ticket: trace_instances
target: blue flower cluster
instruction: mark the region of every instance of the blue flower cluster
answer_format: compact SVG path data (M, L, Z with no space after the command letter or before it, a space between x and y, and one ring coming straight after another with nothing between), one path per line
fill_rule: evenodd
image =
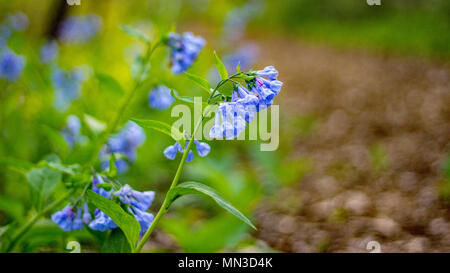
M178 152L182 154L184 151L180 144L176 141L175 144L167 147L163 152L167 159L174 160ZM194 144L195 142L197 152L199 156L204 157L208 155L211 149L209 144L203 142L199 142L199 141L194 139ZM187 156L186 161L187 162L193 161L194 160L194 156L192 150L190 150ZM186 147L184 148L187 148L188 143L186 141Z
M81 135L81 124L80 120L77 116L71 115L67 118L66 122L66 126L61 130L61 133L63 137L66 141L69 146L69 147L73 147L76 143L79 143L85 141L85 137Z
M53 214L51 218L59 227L65 231L79 230L83 229L84 224L88 225L91 220L91 215L90 215L87 203L84 203L84 210L82 213L82 208L78 206L77 213L74 212L74 207L68 205L63 209Z
M51 40L43 45L40 50L40 61L45 64L49 63L53 61L57 58L59 52L59 48L58 44L56 40Z
M92 190L98 194L109 199L113 199L115 197L127 207L129 212L134 216L141 226L140 234L143 235L150 226L154 218L153 214L146 212L152 204L155 195L155 191L148 191L142 192L134 190L128 185L123 186L115 192L111 184L104 182L103 178L98 174L93 177L92 184ZM94 214L95 218L92 220L87 203L84 203L84 211L82 214L82 207L77 208L77 213L74 212L74 207L68 205L63 209L55 213L51 216L52 220L65 231L77 230L81 230L86 223L92 230L104 231L116 228L118 227L110 217L96 207ZM108 184L112 189L108 191L98 185L101 184Z
M82 69L77 67L70 71L61 69L56 66L52 68L51 78L52 84L55 90L55 97L54 106L61 111L65 111L70 106L71 102L78 98L82 87L82 83L86 80L86 76Z
M253 76L253 79L247 81L247 87L240 86L236 86L235 90L232 95L231 102L224 102L219 104L215 117L215 123L210 132L210 137L215 138L219 138L232 139L237 137L246 128L246 124L252 122L256 113L271 106L274 98L279 93L282 86L282 82L276 79L278 74L277 70L272 66L268 66L263 70L256 71L249 74Z
M153 108L161 110L165 110L170 107L175 100L172 96L170 90L170 89L163 85L158 85L158 86L152 89L149 94L148 98L150 107Z
M0 51L0 79L4 79L10 82L15 82L19 78L23 71L25 64L25 57L16 54L10 50L5 48Z
M134 162L137 158L136 149L144 143L145 139L145 134L142 128L135 123L130 121L126 124L125 128L118 133L114 135L109 138L107 143L102 149L100 153L101 163L102 169L107 169L109 166L109 161L111 154L119 155L115 162L116 167L118 172L125 172L129 166L129 162ZM126 157L126 160L120 157Z
M185 72L193 63L203 48L205 44L205 40L203 38L196 36L189 32L186 32L181 35L176 33L170 33L168 37L168 44L171 49L172 73L176 75Z
M97 15L91 14L92 15L80 16L72 16L63 21L60 26L58 32L58 36L60 41L64 43L78 44L82 44L87 42L97 35L101 28L102 24L101 17Z

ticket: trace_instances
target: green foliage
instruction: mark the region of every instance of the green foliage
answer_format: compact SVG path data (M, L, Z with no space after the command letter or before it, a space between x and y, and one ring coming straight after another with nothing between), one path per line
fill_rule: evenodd
M209 94L211 88L209 82L202 78L198 76L185 72L184 74L191 80L204 90Z
M26 176L30 184L34 190L38 193L43 196L48 196L54 189L61 178L61 173L57 171L51 169L47 167L42 167L40 168L34 168L27 173Z
M148 44L151 43L150 39L143 33L138 30L126 25L120 25L120 28L128 35L132 37L136 38L141 41Z
M222 80L226 80L228 77L228 73L225 66L221 60L218 56L216 52L214 50L214 58L217 70L218 70L220 77Z
M221 207L226 210L233 214L233 215L253 228L256 229L256 227L252 224L250 220L246 217L221 196L213 189L203 184L195 182L184 182L174 188L168 192L168 201L167 208L178 198L188 194L202 194L211 198Z
M126 253L131 252L131 249L126 237L122 231L123 230L117 229L113 229L110 233L103 245L101 251L104 253Z
M172 138L176 141L180 142L184 142L184 137L182 133L179 130L168 124L160 121L154 120L130 119L140 126L144 128L149 128L163 133ZM185 143L181 143L179 144L183 144Z

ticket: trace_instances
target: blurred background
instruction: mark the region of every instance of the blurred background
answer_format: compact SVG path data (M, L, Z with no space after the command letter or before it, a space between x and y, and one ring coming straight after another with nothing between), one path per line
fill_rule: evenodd
M37 162L50 154L57 154L65 164L80 162L90 154L87 143L96 132L87 128L86 115L101 123L106 122L117 109L124 92L131 88L135 56L143 53L144 47L119 29L120 23L132 26L153 37L158 30L176 28L177 32L189 31L206 39L207 45L189 72L204 76L213 84L218 81L211 52L216 50L231 72L239 62L243 70L274 65L284 86L274 103L280 105L280 146L275 152L261 152L258 141L211 141L211 154L204 158L197 158L185 168L182 180L200 181L213 187L245 214L250 215L258 230L254 231L209 200L195 196L182 197L164 219L143 250L157 252L365 252L369 241L379 241L382 252L450 252L450 66L450 2L445 0L415 0L381 1L381 5L368 5L365 0L283 0L213 0L81 1L81 5L70 6L64 1L0 0L0 22L17 26L15 31L8 33L1 27L0 44L25 58L23 74L14 82L0 81L0 156ZM118 179L138 190L156 190L156 199L150 210L156 212L173 177L178 161L168 161L161 152L173 141L158 132L146 131L146 141L137 151L137 159ZM147 95L156 84L163 83L184 96L202 95L202 91L183 76L173 76L168 67L168 51L162 48L154 57L148 76L127 116L163 120L172 124L171 112L150 108ZM4 165L0 165L0 227L24 223L37 205L25 177ZM20 243L19 250L26 252L64 252L67 241L79 240L83 251L101 251L102 247L88 230L64 232L46 217L36 224ZM56 81L52 76L52 65L64 70L79 69L84 75L79 87L82 94L61 108L55 95ZM82 119L81 133L86 139L70 146L60 134L70 114ZM59 57L50 64L43 62L42 46L53 40L59 44ZM69 18L89 18L90 23L80 28L61 30ZM61 183L48 201L65 191ZM111 83L108 77L116 78L122 89Z

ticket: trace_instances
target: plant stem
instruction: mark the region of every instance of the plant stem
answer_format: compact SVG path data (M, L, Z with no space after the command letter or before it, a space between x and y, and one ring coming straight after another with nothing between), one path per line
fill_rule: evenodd
M109 136L115 132L127 108L130 104L134 96L139 88L143 82L142 77L146 66L150 60L151 57L156 48L162 44L162 41L157 41L153 46L149 45L146 53L143 59L143 63L141 68L137 76L133 87L127 95L120 106L119 109L113 119L109 122L105 135L104 133L98 142L97 141L97 146L88 162L88 165L93 165L104 144L107 140Z
M52 210L58 206L65 201L67 201L67 199L70 195L73 192L70 192L66 194L61 198L52 203L32 217L17 233L12 239L11 242L6 250L6 252L10 252L14 247L22 236L32 227L41 216Z
M158 212L151 225L142 238L139 242L137 246L132 253L139 253L159 222L162 216L168 211L170 204L167 203L171 201L168 199L168 193L166 196ZM174 188L177 184L181 176L182 171L187 157L192 145L194 138L193 138L197 131L200 127L204 118L208 113L205 113L196 125L193 133L183 154L175 175L172 182L168 192Z

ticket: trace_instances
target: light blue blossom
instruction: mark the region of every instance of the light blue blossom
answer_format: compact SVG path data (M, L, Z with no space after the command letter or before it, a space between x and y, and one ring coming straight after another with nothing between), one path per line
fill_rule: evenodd
M71 231L72 229L73 219L75 215L74 211L73 213L73 208L69 205L68 205L60 211L57 212L52 215L51 218L59 227L65 231Z
M168 44L171 49L172 73L176 75L185 72L193 63L203 48L205 44L205 40L203 38L196 36L189 32L186 32L181 35L176 33L169 33Z
M10 82L15 82L19 78L22 73L25 66L25 57L16 54L10 50L6 48L0 52L0 79L4 79Z
M51 78L52 84L55 90L55 99L54 103L55 107L61 111L65 111L70 105L73 101L79 97L81 90L83 81L87 80L84 71L79 67L75 68L71 71L67 71L59 68L55 66L51 74Z
M82 209L78 207L77 212L75 219L73 220L72 227L73 230L79 230L83 229L82 211Z
M92 181L92 190L98 194L104 197L111 199L111 198L113 191L111 190L108 191L101 187L99 187L96 185L105 183L101 175L97 174L93 176Z
M163 85L159 85L151 90L148 97L150 107L153 108L161 110L165 110L170 107L175 100L172 96L171 94L171 90L165 86Z
M167 159L174 160L178 152L182 154L184 151L180 144L176 141L175 144L167 147L163 152ZM195 145L196 144L197 153L202 157L203 157L209 154L210 150L210 148L209 144L195 140L194 141ZM189 162L194 160L194 155L192 151L193 150L190 150L186 158L186 162ZM188 142L186 142L186 147L184 148L187 148Z
M73 115L71 115L67 117L66 126L62 129L61 133L64 138L70 147L72 147L77 143L85 141L85 137L81 135L80 131L81 127L81 123L78 117Z
M126 125L123 130L109 138L107 143L102 149L100 154L101 162L102 169L107 169L109 165L109 159L112 153L122 156L126 157L127 161L120 158L116 159L115 164L117 168L118 172L125 172L128 168L129 162L134 162L137 158L136 149L144 143L145 139L145 134L142 128L135 123L130 121Z
M94 230L102 231L103 232L107 230L113 229L118 227L110 217L100 210L96 209L94 215L95 213L95 219L93 220L89 223L89 227Z
M131 205L143 211L146 211L151 205L153 201L155 195L155 191L149 191L141 192L134 190L127 184L123 186L122 185L121 189L115 192L114 195L119 197L121 201L125 204Z
M82 218L83 223L87 225L91 222L92 218L91 219L91 215L89 211L88 204L85 202L83 206L84 210Z
M78 44L82 44L87 42L97 35L100 30L102 25L102 21L100 16L91 14L86 16L72 16L63 21L58 31L58 35L61 42L66 43Z
M235 90L232 95L232 101L220 103L215 115L215 123L210 132L210 137L215 138L219 138L232 139L237 137L246 127L246 123L252 122L256 113L269 107L273 104L273 100L280 91L283 83L277 80L278 72L273 66L269 66L262 70L249 73L255 77L247 82L247 88L243 86L236 86Z
M144 235L146 231L147 231L154 219L154 218L153 214L146 212L143 211L135 207L129 207L129 209L128 210L133 214L135 218L139 223L141 227L140 234L140 235Z
M53 61L57 58L59 50L59 47L57 41L53 40L46 43L41 47L40 52L40 61L45 64L49 63Z

